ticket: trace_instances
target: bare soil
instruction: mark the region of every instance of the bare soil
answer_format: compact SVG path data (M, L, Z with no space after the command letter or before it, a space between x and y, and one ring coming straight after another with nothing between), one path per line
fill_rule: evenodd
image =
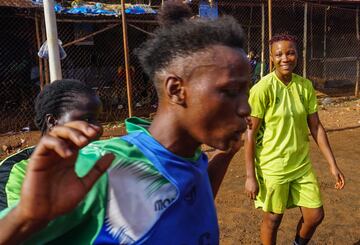
M345 101L341 99L333 99L329 105L322 106L319 112L321 120L328 132L328 136L338 163L346 178L346 188L340 191L334 189L334 181L328 169L327 163L319 151L315 143L311 142L311 155L314 167L316 171L321 189L325 212L325 218L315 234L310 244L328 244L351 245L360 244L360 197L359 193L360 185L360 100ZM244 193L245 173L244 152L242 148L232 161L216 201L221 231L221 244L261 244L259 236L262 212L254 208L253 202L248 199ZM278 235L278 244L291 244L295 236L296 225L300 217L300 209L291 209L286 211Z
M345 245L360 244L360 197L359 193L360 185L360 100L348 97L334 98L327 99L320 94L320 108L319 112L321 120L328 132L329 138L339 165L346 177L346 186L344 190L338 192L333 188L334 182L328 170L327 164L313 141L311 145L311 154L314 166L317 173L322 193L326 217L315 234L310 244L334 244ZM244 166L244 153L242 148L232 161L216 202L221 232L221 244L260 244L259 236L262 211L254 209L253 203L244 194L245 171ZM0 159L27 146L33 145L39 140L40 132L26 132L22 133L0 135ZM301 212L297 209L291 209L286 212L278 234L278 244L292 244L296 226ZM105 127L103 138L115 137L125 133L122 124L109 124Z

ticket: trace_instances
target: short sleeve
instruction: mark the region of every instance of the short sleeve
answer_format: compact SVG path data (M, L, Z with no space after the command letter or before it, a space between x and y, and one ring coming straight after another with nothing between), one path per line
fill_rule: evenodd
M49 243L54 244L93 244L91 242L99 231L104 220L106 208L107 188L107 174L104 174L95 184L84 198L75 209L65 215L60 216L52 221L45 227L30 238L23 244L45 244ZM14 180L15 182L8 183L8 187L12 186L16 187L12 194L11 202L8 207L0 212L0 218L3 218L12 209L18 205L20 193L18 190L17 186L21 186L24 179L26 167L18 163L15 167L19 167L17 174L13 174ZM76 171L79 176L83 176L89 171L96 161L95 157L99 155L92 150L87 150L88 146L80 151L88 151L88 154L79 154L79 155L76 165ZM24 170L22 174L21 168ZM63 196L64 200L67 196ZM83 243L79 243L80 239ZM75 236L77 240L74 240Z
M256 117L262 119L264 118L268 102L267 101L266 91L264 86L260 86L263 85L259 82L250 90L249 101L249 102L251 109L251 115L252 117Z
M26 168L28 163L28 159L31 155L35 148L34 145L30 147L26 148L17 153L10 156L3 160L0 164L0 210L4 209L15 204L18 200L20 195L22 184L25 176Z
M317 100L316 92L311 82L309 80L309 89L307 90L309 94L308 95L308 102L307 111L308 115L312 114L318 111L318 107Z
M8 181L6 184L5 188L7 199L7 203L9 207L15 205L20 198L21 191L22 185L23 182L25 177L27 165L28 165L28 160L23 160L16 164L15 164L10 173Z

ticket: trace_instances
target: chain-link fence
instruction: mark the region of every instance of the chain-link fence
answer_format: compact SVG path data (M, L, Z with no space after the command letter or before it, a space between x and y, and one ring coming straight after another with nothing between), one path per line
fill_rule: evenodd
M121 16L93 16L58 14L57 19L58 36L67 55L61 62L63 78L69 78L78 79L85 82L95 90L103 102L103 112L99 121L104 122L122 121L129 116L124 53L123 34ZM5 14L0 17L4 24L0 24L1 31L7 37L1 40L1 65L0 69L1 85L1 110L0 133L16 130L32 128L34 113L34 99L42 86L49 83L49 66L47 60L38 58L37 52L41 44L45 42L46 36L42 9L35 6L21 8L21 2L26 0L13 0L19 3L16 8L2 7L0 0L0 10ZM147 117L156 110L157 104L156 92L152 83L142 70L134 52L152 33L157 26L156 15L144 14L135 16L131 15L127 16L127 32L130 74L133 115Z
M39 85L37 79L38 66L37 63L37 50L35 32L35 23L28 11L24 11L16 9L6 8L0 8L0 31L1 35L0 54L0 132L5 132L10 130L14 130L29 126L32 122L34 117L34 99L39 90Z
M298 65L295 72L312 80L319 89L330 87L347 87L354 91L356 82L359 78L359 58L360 54L359 27L359 6L349 5L344 7L323 5L303 1L273 0L271 9L268 1L254 0L187 0L196 15L207 4L212 8L217 8L218 15L230 15L235 17L243 26L247 40L244 48L251 58L253 75L252 80L255 82L270 71L268 38L270 30L273 34L286 32L298 36ZM96 90L104 104L104 111L100 121L105 122L122 120L128 116L128 98L126 84L123 36L121 17L72 15L60 14L57 18L59 38L63 43L67 56L62 62L63 77L79 79L87 83ZM0 47L1 106L0 133L25 127L32 123L34 98L41 85L49 82L49 74L47 61L38 58L36 54L40 44L45 41L45 30L41 8L35 9L28 7L24 9L3 7L0 0L0 29L3 36ZM152 14L130 15L127 16L127 39L129 51L129 71L132 88L131 92L133 116L147 116L156 110L157 102L156 92L152 83L142 70L134 52L153 32L157 26L156 15ZM156 10L163 1L133 0L125 2L133 4L147 4ZM11 0L21 2L26 0Z
M236 18L243 26L247 39L244 49L258 65L253 67L253 82L270 71L268 39L270 30L272 35L286 33L297 36L298 62L295 72L312 80L318 89L334 89L350 91L354 94L355 87L359 80L360 39L359 34L359 12L360 4L351 4L336 5L325 5L314 3L310 1L298 1L278 0L268 1L254 0L250 1L226 0L201 0L191 1L193 10L197 13L201 4L208 4L218 8L219 15L227 14ZM270 1L273 4L269 7Z
M149 78L143 71L137 58L136 49L140 47L141 44L151 36L154 31L158 26L157 22L155 18L151 19L144 17L146 16L141 16L134 20L128 19L127 24L128 31L129 57L129 61L131 69L131 73L133 73L132 82L132 90L133 114L137 116L143 116L148 117L152 113L156 111L157 105L157 96L155 88L153 82Z
M62 66L63 78L73 78L84 81L96 90L103 103L103 113L100 119L103 122L120 121L125 119L129 115L124 52L122 23L120 18L92 17L71 17L64 15L58 17L58 35L68 56L62 62ZM157 25L154 16L145 15L136 17L136 18L129 16L127 20L127 33L129 56L129 71L132 88L131 90L133 114L139 116L147 116L156 109L156 93L151 82L148 77L144 74L136 57L135 52L139 45L147 39Z
M126 110L127 106L126 90L126 86L124 74L124 65L121 22L118 20L103 20L99 22L95 19L90 18L82 19L67 19L65 18L58 18L58 33L59 39L63 42L63 46L67 56L62 62L62 66L63 78L71 78L78 79L85 82L95 90L103 102L103 113L101 117L101 121L113 121L125 118L127 114ZM83 39L85 37L89 38Z
M307 51L308 76L322 85L326 87L339 87L345 85L353 86L357 78L359 80L359 62L360 50L359 27L359 15L358 10L350 9L342 9L317 5L308 6L308 8L307 42L309 43Z

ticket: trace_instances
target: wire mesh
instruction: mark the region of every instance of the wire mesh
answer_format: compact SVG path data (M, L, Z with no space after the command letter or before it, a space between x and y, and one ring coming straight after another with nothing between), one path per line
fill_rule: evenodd
M37 52L35 32L35 23L33 19L26 18L28 16L15 17L18 13L8 10L6 11L0 11L0 31L1 35L0 54L0 96L1 100L0 107L0 132L6 132L14 130L19 130L25 127L29 127L33 124L34 110L34 99L40 88L39 79L37 58L36 54Z
M63 44L67 57L62 62L62 66L63 78L74 78L85 82L95 90L103 103L103 112L100 119L102 122L106 122L123 120L127 115L127 103L125 78L123 73L124 69L124 56L122 40L122 30L120 20L114 20L104 23L99 23L91 19L86 19L68 22L66 19L59 19L58 24L58 35Z
M360 40L357 39L356 30L357 11L353 9L343 9L327 6L314 5L310 6L308 31L309 33L308 41L310 45L308 51L309 77L318 82L322 86L328 86L330 83L335 85L335 87L340 87L343 85L354 85L356 80L356 69L359 58L360 51L359 47Z
M147 16L140 16L135 20L134 18L133 20L129 18L127 24L128 31L129 57L129 61L131 69L132 79L132 84L133 112L135 116L145 117L149 117L151 113L155 112L157 107L157 96L153 81L152 82L142 69L140 64L137 58L136 51L152 34L158 25L154 17L149 19Z
M315 83L318 88L350 86L352 90L359 73L360 46L359 33L359 6L349 4L346 8L318 4L304 1L273 0L271 12L272 34L286 32L298 36L298 65L295 72L301 75L305 75ZM73 16L64 14L57 16L59 38L63 43L67 56L62 62L63 77L78 79L88 83L99 95L103 103L104 112L101 116L101 122L120 121L128 116L128 101L126 84L123 34L121 16L110 17L106 16ZM0 1L0 30L2 34L0 49L0 96L1 100L0 133L23 128L32 124L34 114L33 105L34 99L40 88L41 82L49 83L48 65L43 59L40 64L37 56L38 44L36 38L35 16L36 12L28 8L17 8L2 7ZM243 27L246 38L244 49L252 60L252 82L254 83L269 72L269 20L268 1L254 0L186 0L194 13L199 14L200 4L209 4L216 7L218 15L230 15L237 19ZM156 15L150 14L133 15L126 14L127 40L129 48L129 61L133 115L147 117L156 110L157 98L154 85L142 70L136 56L136 50L154 31L157 27ZM148 4L157 11L164 1L160 0L130 0L127 4ZM43 18L40 13L41 32L41 43L46 39Z

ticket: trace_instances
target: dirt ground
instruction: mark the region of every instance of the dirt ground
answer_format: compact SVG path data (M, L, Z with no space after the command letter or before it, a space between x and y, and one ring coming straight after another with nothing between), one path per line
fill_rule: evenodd
M332 99L332 101L323 101L330 104L321 107L319 113L322 121L328 132L329 139L338 163L346 178L346 186L344 190L338 191L333 188L335 183L329 172L327 164L313 140L311 146L311 155L321 188L325 212L325 218L315 234L310 244L332 244L347 245L360 244L360 197L359 193L360 185L360 100L347 101ZM261 211L254 208L253 204L244 194L245 173L243 148L234 158L230 166L216 201L221 232L221 244L260 244L259 233L260 235ZM285 214L278 235L278 244L292 244L295 234L296 226L300 216L300 209L289 209Z
M320 95L319 101L321 105L319 111L320 117L326 129L337 160L346 177L346 186L344 190L336 191L333 187L335 182L330 175L327 164L314 143L311 144L311 156L318 176L323 198L326 217L314 236L310 244L337 244L341 245L354 244L360 245L360 197L357 191L360 190L360 138L360 100L348 97L334 98L327 98ZM221 244L260 244L259 235L261 216L261 211L254 208L253 204L244 194L245 169L244 164L244 153L242 148L234 158L230 166L216 201L221 232ZM9 153L13 153L22 148L35 144L40 136L39 132L27 132L0 136L0 158L6 157ZM278 244L292 244L296 226L300 213L298 209L291 209L286 212L278 234ZM104 138L114 137L124 133L123 125L117 124L107 124L105 128Z

